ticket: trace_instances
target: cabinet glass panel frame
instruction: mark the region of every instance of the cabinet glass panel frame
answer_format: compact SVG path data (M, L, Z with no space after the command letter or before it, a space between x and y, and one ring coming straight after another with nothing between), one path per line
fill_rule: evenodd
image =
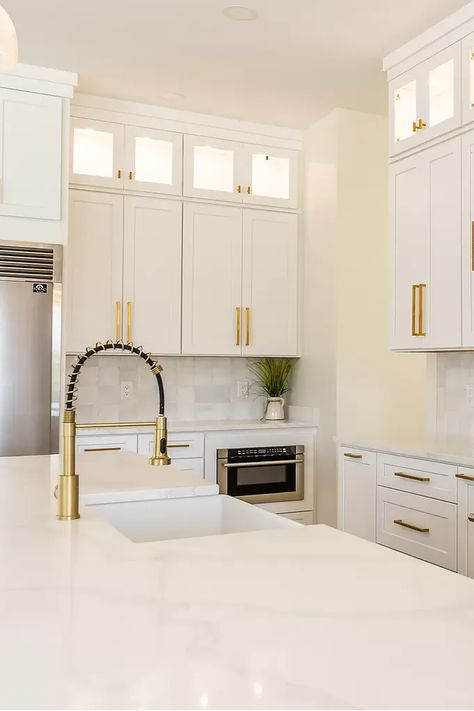
M242 190L244 203L264 205L277 207L296 208L298 204L298 195L299 153L295 150L252 144L242 144L242 164L244 168Z
M463 39L461 44L462 98L462 120L464 124L474 121L474 31Z
M201 136L184 135L184 169L183 192L185 196L224 200L228 202L242 203L242 196L244 187L240 181L242 174L242 157L241 144L237 142ZM225 172L219 188L219 176L211 172L213 157L217 168ZM209 157L209 170L206 169L205 158L207 150ZM196 181L201 181L200 185L196 185Z
M80 118L72 116L70 126L70 183L92 186L122 188L124 173L124 134L125 128L123 124L108 122L95 119ZM100 138L100 133L104 134L105 141L95 141L95 147L102 145L109 155L102 159L102 164L89 172L76 172L75 167L79 162L79 168L82 169L86 160L83 155L79 156L77 150L87 150L87 136L88 132L93 137L96 132ZM94 147L93 142L90 146L91 152ZM109 166L105 166L108 160Z
M154 193L182 195L182 170L183 136L179 133L146 127L125 125L125 151L126 173L124 177L125 188ZM143 161L140 167L139 160Z

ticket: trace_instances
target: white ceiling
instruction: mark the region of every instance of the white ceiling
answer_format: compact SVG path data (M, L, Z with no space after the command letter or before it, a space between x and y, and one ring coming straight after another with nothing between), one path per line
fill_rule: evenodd
M21 62L77 71L80 76L80 90L85 92L282 125L304 127L335 106L383 113L385 109L385 79L380 66L383 56L466 3L461 0L0 0L17 26ZM259 12L259 19L251 22L234 22L225 17L221 10L231 4L245 5ZM162 95L171 92L183 94L185 98L163 100Z

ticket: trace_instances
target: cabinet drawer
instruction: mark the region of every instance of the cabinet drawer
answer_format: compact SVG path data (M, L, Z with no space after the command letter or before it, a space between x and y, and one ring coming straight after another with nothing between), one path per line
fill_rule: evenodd
M377 458L377 483L382 486L455 503L457 502L457 482L456 477L457 467L429 461L384 454L379 454Z
M344 462L351 462L371 465L375 465L377 453L348 447L341 446L340 449L340 453Z
M313 520L313 511L304 511L302 512L293 512L281 514L279 515L283 517L304 525L312 525L314 521Z
M456 570L456 549L457 505L450 503L378 486L377 499L377 543L384 545L452 570Z
M92 436L78 436L76 450L78 454L101 451L122 451L137 452L137 435L110 435Z
M168 435L168 453L171 459L196 458L202 458L204 455L204 437L203 433L172 433ZM140 434L138 437L138 453L147 456L151 456L153 449L153 433L148 434Z
M204 478L204 460L201 458L181 458L181 459L172 457L171 461L171 465L175 467L181 471L185 471L196 475Z

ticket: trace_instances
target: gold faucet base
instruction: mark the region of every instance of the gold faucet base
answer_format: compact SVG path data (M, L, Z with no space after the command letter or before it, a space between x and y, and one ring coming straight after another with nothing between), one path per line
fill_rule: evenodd
M167 456L159 456L157 457L153 456L148 460L150 465L155 466L170 465L171 463L171 459Z
M71 475L60 475L58 485L57 495L59 506L59 511L57 516L58 520L74 520L79 518L79 476L75 474Z
M59 520L65 521L72 520L76 520L80 518L80 514L67 516L65 515L61 515L57 514L56 518Z

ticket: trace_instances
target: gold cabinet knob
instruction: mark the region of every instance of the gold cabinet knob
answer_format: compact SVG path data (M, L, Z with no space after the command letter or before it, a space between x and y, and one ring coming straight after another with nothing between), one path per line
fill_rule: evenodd
M237 185L236 190L237 193L241 193L242 189L242 187L239 183L239 185Z
M132 180L133 178L133 172L131 171L129 171L128 176L129 180Z
M248 186L247 189L247 194L251 195L250 194L252 193L252 189L251 186Z

